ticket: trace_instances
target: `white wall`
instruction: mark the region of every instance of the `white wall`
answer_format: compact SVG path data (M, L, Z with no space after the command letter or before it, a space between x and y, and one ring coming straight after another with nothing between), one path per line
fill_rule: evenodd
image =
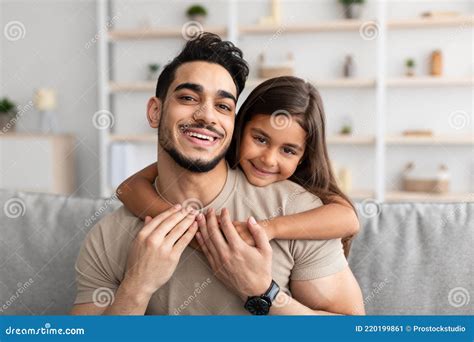
M97 131L93 128L91 118L97 109L96 45L86 46L96 33L95 0L25 0L17 1L9 0L2 3L2 23L17 19L25 24L26 38L15 42L8 42L2 34L1 72L3 92L20 103L27 103L38 86L50 86L59 89L59 118L63 130L77 135L78 195L98 195L98 182ZM344 55L351 52L356 58L357 74L361 77L375 77L375 42L363 40L357 32L333 32L313 34L283 34L276 39L269 35L261 35L240 37L239 43L252 67L254 76L257 57L263 48L274 58L281 58L289 51L295 51L297 75L312 79L339 77ZM455 130L448 123L450 113L459 109L472 115L472 90L467 87L411 89L388 89L387 133L399 133L404 129L427 128L443 134L468 134L473 131L472 121L461 130ZM473 75L472 29L447 28L414 31L408 30L390 32L388 37L388 76L400 75L405 57L415 57L420 64L432 49L440 48L444 51L445 74L455 76ZM387 189L396 188L398 174L406 161L423 160L419 164L430 170L442 162L447 163L453 175L452 191L474 191L473 176L472 147L389 147L387 149ZM356 134L374 134L375 93L373 89L321 89L328 119L328 134L336 134L344 117L350 116L354 122ZM145 76L145 65L152 62L164 64L176 54L184 43L182 39L169 38L158 41L122 42L114 45L113 55L114 79L121 81L142 80ZM118 0L113 2L117 18L113 21L117 28L134 28L147 19L158 27L180 26L187 21L183 14L186 8L196 1L130 0ZM150 132L145 117L146 100L153 94L132 93L114 95L113 108L117 118L114 128L116 133ZM337 164L350 166L353 170L354 188L373 188L374 147L362 146L331 146L330 151ZM340 9L336 0L304 1L287 1L282 2L283 23L302 23L340 17ZM449 9L473 14L473 6L470 0L422 1L389 1L387 14L389 18L414 17L426 9ZM239 23L252 25L260 17L268 14L268 1L239 1ZM202 1L210 10L208 25L225 25L227 21L227 1ZM36 124L36 112L30 111L21 119L19 130L32 130ZM375 1L369 1L364 11L364 19L375 18ZM154 160L154 150L152 146L139 152L147 155L139 160ZM419 73L426 73L426 69L419 67ZM135 165L134 170L145 165Z
M93 127L91 118L97 110L97 90L96 51L94 46L86 50L85 45L96 33L95 15L96 7L94 0L43 0L39 1L27 0L4 0L1 5L2 14L1 19L2 27L1 44L1 73L2 95L10 97L22 106L33 100L34 90L40 87L49 87L56 88L58 92L58 120L63 132L73 133L77 139L76 155L78 195L85 196L97 196L99 187L97 132ZM25 26L24 39L8 41L3 33L4 26L11 21L19 21ZM26 112L21 118L18 124L18 131L35 131L38 126L38 113L33 109ZM34 169L30 175L34 178Z

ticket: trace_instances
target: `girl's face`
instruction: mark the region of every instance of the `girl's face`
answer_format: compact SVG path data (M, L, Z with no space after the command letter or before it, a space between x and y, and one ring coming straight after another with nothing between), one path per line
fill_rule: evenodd
M306 132L293 117L287 118L288 124L283 128L274 124L271 115L261 114L257 114L246 124L241 141L239 161L242 168L249 182L254 185L261 187L279 181L288 179L295 171L300 161L304 154L305 146ZM274 118L274 122L278 122L278 118Z

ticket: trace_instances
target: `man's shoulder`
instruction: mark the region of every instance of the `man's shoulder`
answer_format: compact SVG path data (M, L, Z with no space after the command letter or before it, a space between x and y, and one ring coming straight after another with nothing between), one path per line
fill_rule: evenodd
M129 237L135 236L136 231L140 226L141 220L129 211L123 206L122 206L101 218L92 228L89 233L89 238L99 235L103 240L116 239L120 236Z

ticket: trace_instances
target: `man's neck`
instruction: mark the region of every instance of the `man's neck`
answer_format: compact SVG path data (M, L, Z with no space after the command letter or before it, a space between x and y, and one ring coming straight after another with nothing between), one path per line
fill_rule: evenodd
M207 206L210 203L219 195L225 184L227 176L227 164L225 159L221 160L215 168L209 172L201 173L192 172L181 167L164 151L159 147L157 167L159 176L156 183L158 190L165 200L171 203L182 203L187 200L192 198L200 201L203 207Z

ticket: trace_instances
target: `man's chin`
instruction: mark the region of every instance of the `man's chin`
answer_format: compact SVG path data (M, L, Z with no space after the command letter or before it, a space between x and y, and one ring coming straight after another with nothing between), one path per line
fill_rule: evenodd
M174 148L166 147L168 146L163 146L164 149L179 166L191 172L202 173L208 172L214 169L225 156L226 151L225 151L216 157L207 161L197 157L193 158L189 158L185 156Z

